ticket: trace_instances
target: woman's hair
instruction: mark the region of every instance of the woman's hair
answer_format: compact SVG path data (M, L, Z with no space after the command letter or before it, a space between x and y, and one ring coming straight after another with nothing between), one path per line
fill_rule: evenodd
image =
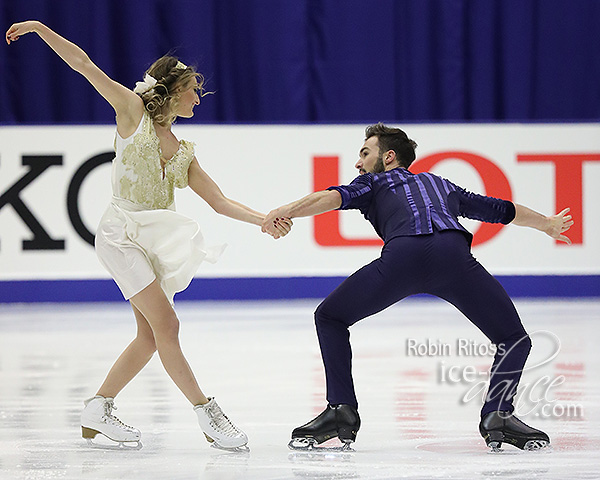
M408 168L416 158L415 151L417 144L411 139L407 135L404 131L398 128L388 127L381 123L368 126L365 131L366 140L373 136L378 137L379 151L381 153L391 150L395 152L400 166L404 168Z
M173 123L177 116L176 112L181 91L187 86L192 79L197 79L198 85L198 94L201 98L209 92L204 92L203 87L205 79L202 74L198 73L193 66L185 66L175 57L167 55L155 61L146 72L157 81L156 85L149 91L139 94L143 101L146 109L153 121L161 125L165 126Z

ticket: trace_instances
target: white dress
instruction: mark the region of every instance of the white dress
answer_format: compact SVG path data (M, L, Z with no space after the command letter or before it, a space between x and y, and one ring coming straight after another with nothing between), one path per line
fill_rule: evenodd
M129 299L157 279L171 304L174 295L188 286L202 260L214 263L226 246L206 248L197 222L175 212L174 189L188 187L188 169L194 155L194 144L183 139L176 154L167 162L163 171L160 161L160 144L150 117L145 112L134 134L124 140L116 133L115 146L116 155L112 165L112 182L113 198L102 218L96 233L95 248L100 262L116 281L125 299Z

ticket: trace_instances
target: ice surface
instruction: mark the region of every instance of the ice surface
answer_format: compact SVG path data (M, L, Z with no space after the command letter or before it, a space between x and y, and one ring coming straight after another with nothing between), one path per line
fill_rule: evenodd
M0 305L0 479L203 479L214 480L261 479L463 479L600 479L600 350L599 345L600 301L521 301L516 303L534 345L518 396L518 408L524 421L549 433L553 444L552 451L523 452L507 446L502 454L490 454L477 430L481 396L492 353L485 338L461 314L439 300L408 300L352 327L354 372L363 423L352 453L291 452L287 447L292 429L316 416L325 406L324 379L312 317L317 301L215 303L177 303L183 348L204 392L215 396L226 413L250 436L250 453L230 453L211 449L197 425L194 412L163 370L157 355L116 399L117 415L126 423L141 429L144 447L138 451L92 450L81 437L79 415L84 399L93 395L113 362L135 333L134 318L127 304Z

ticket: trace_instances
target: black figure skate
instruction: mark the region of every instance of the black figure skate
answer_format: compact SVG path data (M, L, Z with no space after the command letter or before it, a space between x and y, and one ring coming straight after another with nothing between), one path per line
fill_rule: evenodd
M502 443L507 443L515 446L520 449L529 451L547 448L550 444L550 440L547 434L529 426L517 418L510 411L493 411L484 416L480 423L479 428L481 434L484 439L493 452L500 452Z
M316 450L339 451L352 451L350 445L355 441L357 433L360 427L360 418L358 412L354 407L344 404L338 405L330 405L319 415L314 419L304 425L294 429L292 433L292 438L288 445L291 450ZM340 447L314 447L336 437L344 444Z

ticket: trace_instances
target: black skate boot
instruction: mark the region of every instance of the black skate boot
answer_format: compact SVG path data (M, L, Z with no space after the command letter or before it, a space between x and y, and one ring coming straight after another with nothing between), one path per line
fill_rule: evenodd
M319 415L314 419L304 425L294 429L292 433L292 438L288 445L291 450L312 450L315 446L327 441L337 436L343 444L343 447L327 448L327 450L347 451L352 450L349 445L354 442L361 423L358 412L354 407L344 404L338 405L330 405ZM326 449L323 446L319 449Z
M494 452L501 451L500 448L503 442L511 444L522 450L538 450L550 446L550 440L547 434L529 426L517 418L510 411L494 411L485 415L481 421L479 427L480 432L486 443Z

